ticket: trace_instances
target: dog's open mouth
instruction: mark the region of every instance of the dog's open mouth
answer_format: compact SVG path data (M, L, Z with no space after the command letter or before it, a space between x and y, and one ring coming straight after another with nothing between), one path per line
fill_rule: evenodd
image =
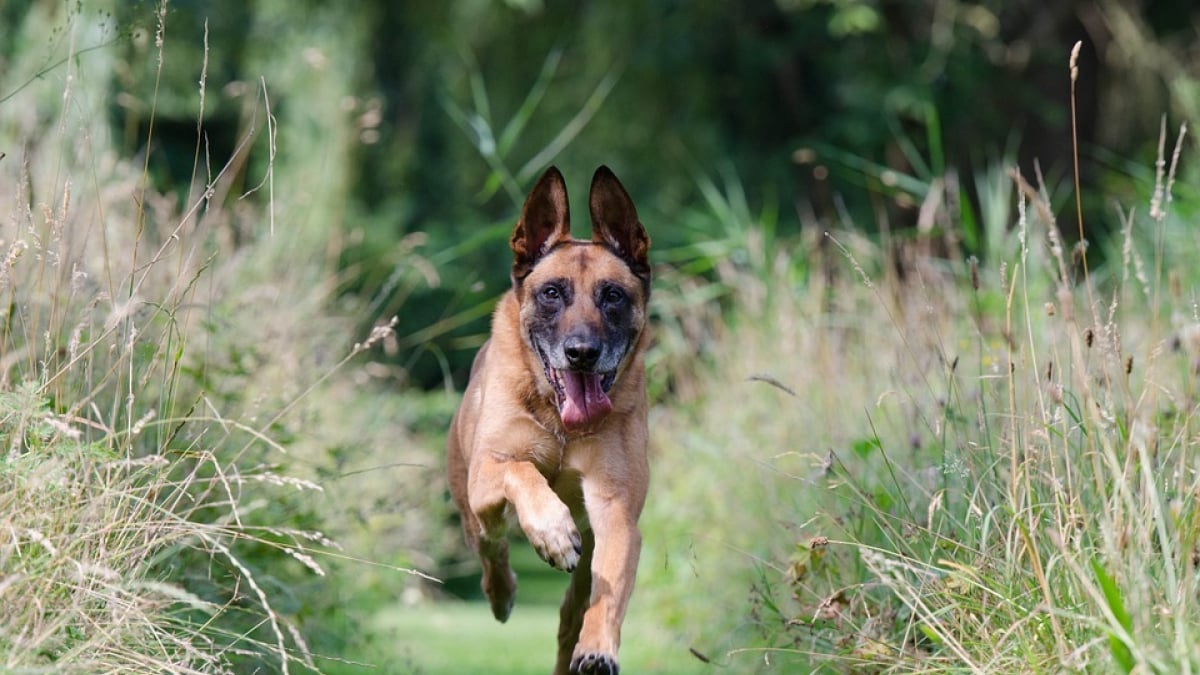
M559 413L564 426L569 432L588 428L603 419L612 409L612 403L607 393L613 385L617 373L578 372L566 369L556 369L550 366L544 354L539 354L542 358L546 376L554 389Z

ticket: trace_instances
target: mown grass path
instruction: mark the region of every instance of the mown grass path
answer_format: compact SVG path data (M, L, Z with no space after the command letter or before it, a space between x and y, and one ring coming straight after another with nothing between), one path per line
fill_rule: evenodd
M424 606L400 607L378 614L374 628L377 634L394 636L397 652L395 662L375 672L429 675L460 675L485 672L494 675L549 674L553 667L558 616L558 608L548 604L518 603L508 622L502 625L493 619L485 602L443 602ZM622 673L687 675L711 672L710 668L690 654L687 645L681 644L634 607L626 621L620 658Z
M547 675L554 669L559 601L566 588L568 576L547 566L523 539L513 538L510 561L518 575L518 594L513 612L506 624L496 622L478 590L478 575L448 582L447 591L469 593L471 600L449 600L409 606L398 603L375 614L368 629L373 637L375 668L367 672L383 675L466 675L483 672L492 675ZM620 660L621 672L636 675L698 675L716 670L691 654L685 641L660 624L647 598L635 592L623 627ZM382 664L379 648L390 645L392 655Z

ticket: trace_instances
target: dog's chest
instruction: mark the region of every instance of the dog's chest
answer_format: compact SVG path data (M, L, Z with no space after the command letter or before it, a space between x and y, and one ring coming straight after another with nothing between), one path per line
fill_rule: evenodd
M566 445L561 439L546 433L534 441L529 449L532 461L547 480L552 483L556 474L560 472L566 452Z
M532 451L534 463L557 493L559 483L567 484L571 482L578 483L580 475L586 475L595 459L595 453L601 451L602 446L597 437L589 435L564 439L549 435L534 444Z

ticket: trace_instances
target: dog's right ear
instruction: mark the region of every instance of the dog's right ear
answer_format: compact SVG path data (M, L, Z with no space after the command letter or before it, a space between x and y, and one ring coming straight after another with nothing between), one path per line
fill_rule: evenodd
M570 239L570 216L565 181L557 168L552 166L542 175L528 196L512 235L510 245L514 253L512 276L514 284L518 285L529 273L538 260L560 242Z

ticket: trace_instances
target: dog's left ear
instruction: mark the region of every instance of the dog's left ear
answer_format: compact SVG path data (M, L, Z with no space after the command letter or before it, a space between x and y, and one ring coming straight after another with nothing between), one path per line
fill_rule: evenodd
M592 238L594 242L605 245L624 260L648 289L651 275L648 254L650 240L639 219L633 202L617 178L607 166L600 166L596 171L592 181L589 200L592 223Z

